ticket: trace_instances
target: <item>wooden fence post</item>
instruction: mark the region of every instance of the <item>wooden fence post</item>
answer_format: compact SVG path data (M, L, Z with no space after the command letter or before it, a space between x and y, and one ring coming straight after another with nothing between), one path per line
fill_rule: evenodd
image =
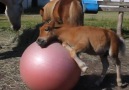
M123 20L124 12L119 12L117 25L117 34L118 36L122 36L122 24ZM120 0L120 2L124 2L124 0ZM120 7L121 9L121 6Z

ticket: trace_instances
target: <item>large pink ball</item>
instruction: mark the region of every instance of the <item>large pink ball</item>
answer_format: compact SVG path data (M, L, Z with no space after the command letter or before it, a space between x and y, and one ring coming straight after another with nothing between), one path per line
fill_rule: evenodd
M35 42L29 46L24 52L20 60L20 74L22 79L26 84L28 87L34 90L72 90L72 89L76 84L79 79L81 73L79 68L75 62L70 56L69 52L65 49L58 43L54 43L45 48L42 48Z

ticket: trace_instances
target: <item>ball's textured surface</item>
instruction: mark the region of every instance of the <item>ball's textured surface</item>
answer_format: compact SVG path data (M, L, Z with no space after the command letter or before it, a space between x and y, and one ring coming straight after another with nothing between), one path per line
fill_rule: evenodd
M70 56L68 51L62 47L59 43L54 43L45 48L41 48L36 42L34 42L25 50L20 60L20 74L22 79L26 84L27 86L33 90L71 90L75 85L79 79L80 75L81 72L79 68L75 62Z

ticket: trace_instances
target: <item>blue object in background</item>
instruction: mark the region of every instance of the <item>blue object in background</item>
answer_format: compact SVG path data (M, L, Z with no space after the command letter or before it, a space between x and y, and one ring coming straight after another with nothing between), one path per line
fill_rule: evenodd
M88 12L91 13L97 13L98 12L99 6L97 0L82 0L83 10L83 12L88 13Z

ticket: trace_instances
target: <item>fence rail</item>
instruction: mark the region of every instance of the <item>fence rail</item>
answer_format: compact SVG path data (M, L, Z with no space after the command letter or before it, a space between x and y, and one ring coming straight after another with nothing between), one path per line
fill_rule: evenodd
M124 0L120 0L120 2L113 2L110 0L104 0L102 1L98 1L99 6L100 5L104 5L104 7L99 7L99 11L113 11L118 12L118 18L117 27L117 31L116 31L119 36L122 36L122 26L124 14L124 12L129 12L129 2L124 2Z
M104 5L115 6L129 6L129 2L118 2L106 1L98 1L99 6L100 5Z
M104 7L99 7L99 11L110 11L113 12L111 11L122 12L129 12L129 2L118 2L104 1L98 1L99 6L100 5L104 5ZM118 6L119 7L114 7L114 6ZM109 6L110 6L110 7L109 8Z
M119 7L99 7L99 11L105 11L118 12L129 12L129 8Z

